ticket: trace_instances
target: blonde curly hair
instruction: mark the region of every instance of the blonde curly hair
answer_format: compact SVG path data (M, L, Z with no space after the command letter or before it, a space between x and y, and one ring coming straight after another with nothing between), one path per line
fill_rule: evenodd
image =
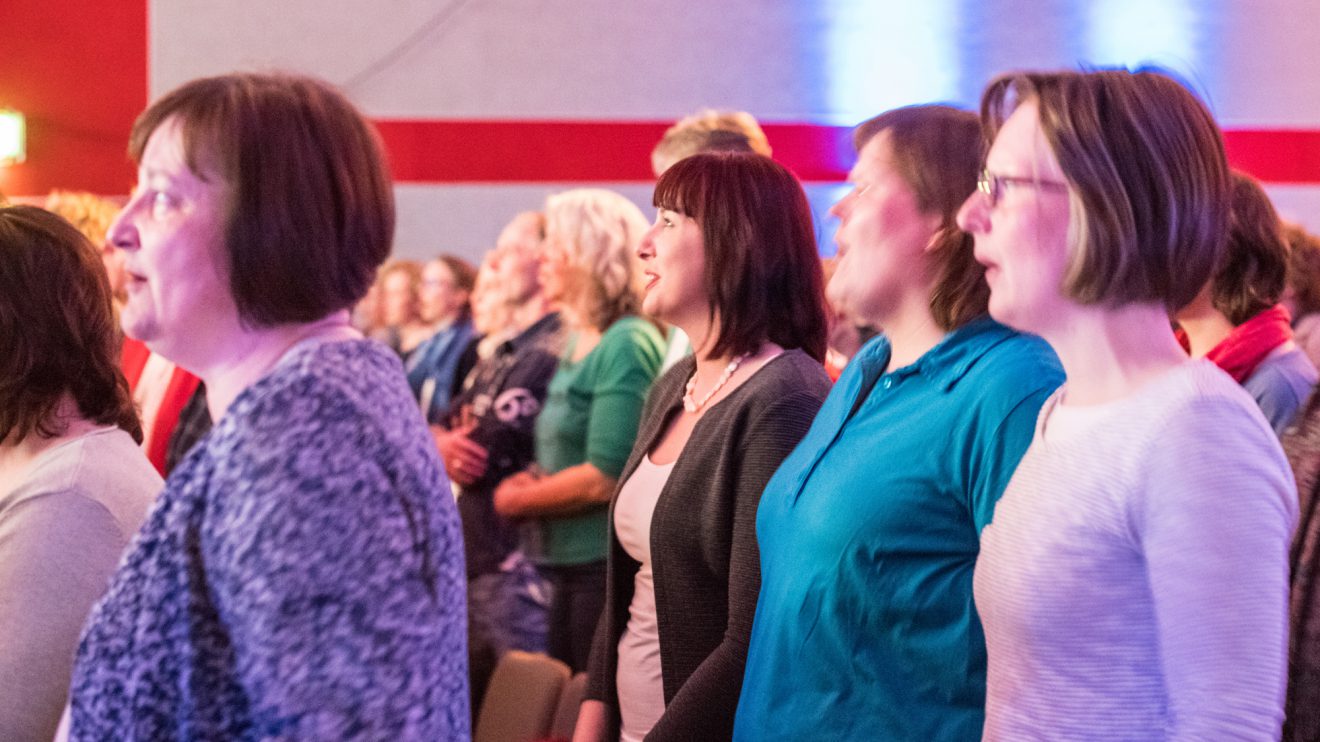
M637 206L621 195L610 190L585 188L571 190L550 196L546 203L546 235L548 244L566 255L568 266L565 275L565 291L561 308L571 323L603 331L621 317L640 312L641 273L636 250L649 225Z
M50 192L45 201L44 208L62 217L76 228L99 250L104 245L108 228L119 210L119 206L114 202L89 192L54 189Z

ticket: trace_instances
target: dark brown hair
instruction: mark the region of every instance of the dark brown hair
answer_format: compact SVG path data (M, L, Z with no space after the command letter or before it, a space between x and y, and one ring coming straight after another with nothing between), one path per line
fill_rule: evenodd
M828 318L824 296L824 280L816 246L810 209L800 183L792 173L769 158L753 154L705 153L685 158L666 170L657 183L653 200L655 206L684 214L696 221L701 230L705 254L704 277L712 318L719 317L719 334L709 352L714 357L754 352L768 339L787 349L800 348L817 360L823 360L826 348Z
M187 165L201 179L217 175L229 189L225 242L230 288L243 322L254 327L313 321L352 305L365 294L391 247L394 227L394 201L378 135L346 98L327 84L308 77L278 74L232 74L191 81L160 98L137 118L130 137L129 153L138 162L152 133L168 120L179 121Z
M1167 72L1154 68L1009 74L991 82L982 97L982 120L990 140L1018 104L1029 99L1037 103L1042 131L1070 186L1070 254L1061 289L1065 295L1083 304L1161 303L1171 314L1190 303L1202 290L1218 265L1227 233L1230 201L1229 173L1221 134L1209 111L1185 86Z
M76 228L56 215L32 206L0 207L0 334L5 346L0 354L0 442L19 443L32 433L45 438L63 434L62 422L55 414L65 394L73 399L82 418L98 424L119 426L140 442L143 435L127 383L119 367L120 336L114 318L108 280L98 252Z
M854 147L859 151L877 135L887 132L894 165L916 198L918 209L927 214L939 214L941 222L931 253L936 277L930 299L931 315L943 330L951 331L986 313L989 299L989 289L984 277L984 267L974 259L972 236L958 227L956 220L958 210L975 189L983 155L981 126L976 114L946 105L920 105L893 109L860 124L854 132Z
M1284 237L1281 220L1260 184L1248 175L1235 171L1232 175L1232 202L1228 240L1221 263L1212 281L1210 295L1213 306L1236 326L1278 303L1284 291L1287 272L1289 247Z

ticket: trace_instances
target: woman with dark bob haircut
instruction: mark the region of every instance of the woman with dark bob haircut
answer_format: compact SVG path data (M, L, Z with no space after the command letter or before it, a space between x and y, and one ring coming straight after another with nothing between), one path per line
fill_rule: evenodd
M1302 348L1295 342L1288 309L1280 302L1286 288L1290 246L1284 235L1284 227L1263 187L1253 178L1241 172L1233 172L1229 235L1221 262L1208 283L1190 304L1174 315L1192 357L1210 359L1244 387L1260 407L1276 433L1283 435L1316 385L1317 370Z
M1208 359L1190 360L1172 333L1169 316L1199 295L1221 263L1229 225L1231 182L1221 135L1210 113L1181 83L1162 71L1113 69L1088 72L1018 73L994 80L983 95L982 116L991 144L981 185L962 208L958 221L975 236L977 258L986 266L992 316L1012 326L1038 334L1057 351L1068 380L1042 407L1032 440L982 537L973 590L989 647L984 739L1151 740L1278 739L1282 719L1287 637L1288 546L1297 508L1293 482L1278 440L1248 393Z
M808 205L800 184L790 172L763 155L702 153L679 161L660 177L653 199L659 214L637 249L645 267L644 312L684 330L696 350L658 379L648 398L635 444L610 507L606 602L591 654L589 687L575 739L672 740L725 739L730 735L759 583L759 558L755 533L756 508L766 481L804 434L830 388L822 366L827 328L822 276Z
M237 73L189 82L152 104L134 124L129 149L139 168L137 189L110 229L109 241L124 254L130 286L120 320L127 334L204 379L214 428L177 467L85 632L72 682L72 739L460 739L469 733L461 539L456 511L442 467L397 358L386 347L363 339L349 324L349 310L363 294L390 248L394 222L391 188L376 133L341 94L313 78Z
M162 483L137 444L143 436L126 382L117 365L119 334L114 324L110 286L98 252L73 226L53 214L31 206L0 207L0 338L5 339L0 366L0 740L51 740L64 705L80 630Z
M975 187L982 151L980 125L974 113L943 105L918 105L886 111L855 128L856 162L848 175L852 188L831 210L841 220L836 236L839 259L826 290L834 308L863 324L884 329L852 357L806 435L767 484L756 519L762 578L734 735L737 740L872 739L921 742L974 739L982 726L985 656L981 627L972 605L972 574L983 528L1027 443L1039 406L1062 379L1057 361L1044 342L1004 327L986 316L988 291L969 236L954 223L958 207Z

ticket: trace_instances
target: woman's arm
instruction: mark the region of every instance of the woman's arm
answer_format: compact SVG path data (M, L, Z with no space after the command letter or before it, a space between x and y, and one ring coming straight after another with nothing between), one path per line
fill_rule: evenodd
M516 475L505 480L495 493L496 510L507 517L539 517L567 515L608 502L636 438L643 405L659 367L660 357L658 345L649 342L642 331L630 333L606 333L596 351L599 355L588 384L591 394L585 443L586 461L553 474L539 478L527 473Z
M1296 516L1296 494L1288 467L1273 435L1251 410L1225 399L1209 399L1191 408L1185 418L1168 425L1151 456L1146 488L1133 508L1133 519L1151 585L1170 719L1169 740L1276 739L1281 726L1286 665L1289 536Z
M563 470L555 474L538 476L529 472L521 472L505 479L494 492L494 504L497 512L506 517L542 517L568 515L608 502L616 483L615 479L606 475L592 463L583 463Z
M102 595L128 540L110 511L101 503L81 492L65 490L26 498L6 509L0 519L0 694L0 740L51 739L65 704L79 633L97 599Z

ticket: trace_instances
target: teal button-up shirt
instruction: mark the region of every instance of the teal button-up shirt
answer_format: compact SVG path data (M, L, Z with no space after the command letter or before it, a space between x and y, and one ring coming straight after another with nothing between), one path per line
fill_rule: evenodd
M766 485L756 521L763 576L735 729L737 740L978 740L983 722L986 658L982 628L974 609L972 578L981 532L1029 443L1041 404L1064 379L1056 357L1042 339L1017 333L989 319L979 319L955 331L911 365L886 373L892 349L884 337L873 338L847 367L806 436Z

